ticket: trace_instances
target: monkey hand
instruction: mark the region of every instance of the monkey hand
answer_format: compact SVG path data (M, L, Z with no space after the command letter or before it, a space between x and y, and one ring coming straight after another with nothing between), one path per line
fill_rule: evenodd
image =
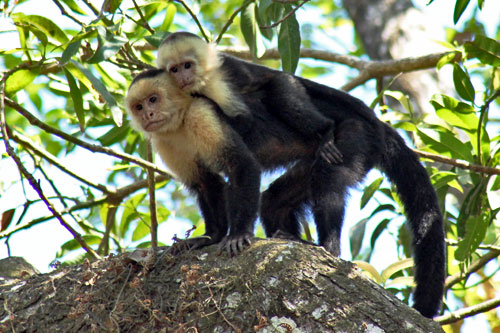
M339 149L336 146L334 142L334 132L331 128L323 137L320 143L319 147L317 151L317 157L320 157L330 164L338 164L343 162L343 156Z
M218 246L219 254L225 249L230 257L240 254L244 249L246 245L251 245L251 239L253 238L253 234L248 232L244 232L237 235L229 235L224 237L221 241Z

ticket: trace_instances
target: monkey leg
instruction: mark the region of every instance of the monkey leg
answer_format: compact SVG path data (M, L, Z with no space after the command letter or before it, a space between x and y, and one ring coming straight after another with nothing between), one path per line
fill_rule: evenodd
M337 130L337 146L343 154L343 162L335 166L322 159L316 159L312 167L310 182L311 206L317 228L318 242L334 255L340 256L340 239L345 210L347 190L362 181L367 173L374 165L379 154L377 141L382 139L372 137L368 134L373 132L371 128L365 125L362 121L352 119L346 121Z
M309 193L308 191L310 179L311 161L301 161L296 164L285 173L273 182L266 191L262 193L260 215L262 224L267 237L273 237L297 240L301 241L300 219L303 215L309 199Z
M172 246L170 253L175 255L184 251L189 250L197 249L220 242L226 234L228 230L228 223L227 219L224 194L226 185L222 177L201 169L199 183L188 188L195 193L201 213L205 221L205 233L203 236L191 238L179 241Z

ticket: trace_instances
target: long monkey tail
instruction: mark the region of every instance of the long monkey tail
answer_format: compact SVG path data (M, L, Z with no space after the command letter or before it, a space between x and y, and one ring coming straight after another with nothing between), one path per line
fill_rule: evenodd
M437 314L440 307L444 289L445 273L445 249L443 220L438 204L437 196L426 171L419 161L418 157L404 142L394 129L385 124L385 150L382 158L381 169L396 186L398 194L404 206L413 237L416 288L414 294L414 308L426 317L431 318Z

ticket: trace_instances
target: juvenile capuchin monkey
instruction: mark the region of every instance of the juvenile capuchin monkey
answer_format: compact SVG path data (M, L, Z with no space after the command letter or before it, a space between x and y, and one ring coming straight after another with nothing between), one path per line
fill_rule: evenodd
M251 113L251 128L244 129L231 125L233 118L220 108L218 104L205 96L182 94L170 75L163 70L148 70L138 75L131 84L126 100L127 109L137 129L146 133L153 141L154 146L164 161L186 186L197 195L199 206L206 223L206 237L190 240L189 246L197 248L215 243L229 250L230 254L237 254L250 240L258 210L260 173L286 167L287 171L270 185L261 198L260 217L267 235L271 236L280 231L300 239L300 220L305 208L311 208L317 228L318 243L334 255L340 255L340 236L344 215L345 199L349 188L357 185L373 167L378 167L394 183L405 210L413 237L416 287L413 306L426 317L433 317L439 309L443 293L445 274L445 255L443 223L435 192L426 171L420 163L417 156L404 142L394 129L377 119L373 111L359 100L343 92L305 79L297 78L316 109L325 117L335 122L335 144L343 156L340 163L332 164L324 158L317 158L318 149L323 143L315 138L306 138L297 130L287 124L260 100L265 93L258 89L245 93L242 100Z
M240 60L222 53L218 53L215 44L209 44L196 35L186 32L176 32L166 37L162 42L158 51L157 66L166 70L184 93L194 95L200 94L212 99L232 121L233 127L240 129L248 128L252 122L253 110L248 109L247 98L256 92L260 93L258 97L262 107L307 139L321 140L317 154L331 164L341 163L342 155L334 144L334 122L320 113L311 101L302 83L290 74Z

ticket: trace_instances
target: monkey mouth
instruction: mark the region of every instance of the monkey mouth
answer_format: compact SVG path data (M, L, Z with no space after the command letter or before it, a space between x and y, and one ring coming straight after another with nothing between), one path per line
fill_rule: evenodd
M166 125L167 120L163 119L164 120L161 120L150 122L145 126L145 130L149 132L152 132L157 131L162 128L165 123Z

